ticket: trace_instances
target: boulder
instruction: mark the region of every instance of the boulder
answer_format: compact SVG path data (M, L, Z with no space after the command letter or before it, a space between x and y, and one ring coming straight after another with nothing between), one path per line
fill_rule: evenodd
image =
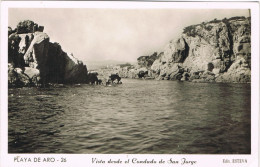
M161 58L162 62L171 63L183 63L187 56L188 56L188 52L189 48L184 38L181 37L174 41L171 41L166 47L163 53L164 53L162 57Z
M227 72L220 75L216 78L216 82L227 82L244 83L250 83L251 81L251 72L250 68L242 66L244 65L242 64L246 64L246 60L243 58L239 58L241 59L237 59L230 67Z
M220 69L216 68L215 67L212 71L215 75L220 73Z
M190 77L189 80L200 79L200 73L198 72L193 72L193 75L192 73Z
M38 69L29 67L25 67L24 74L25 74L30 78L36 77L40 75L40 71Z
M19 68L14 68L13 65L9 64L8 65L8 87L19 87L30 86L31 84L30 78L22 72L23 70Z
M183 77L182 73L178 73L174 75L172 73L170 76L170 80L181 80L182 76Z

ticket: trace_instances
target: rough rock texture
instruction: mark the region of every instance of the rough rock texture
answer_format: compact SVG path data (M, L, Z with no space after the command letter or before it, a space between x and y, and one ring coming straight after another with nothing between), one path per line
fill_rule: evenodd
M48 35L42 32L36 32L35 34L34 32L34 37L29 47L24 55L24 57L25 65L30 67L31 68L37 69L39 70L39 74L38 74L42 80L43 84L44 83L49 81L45 81L47 76L49 72L48 70L49 68L47 63L48 55L49 43L49 39Z
M190 26L185 28L183 33L180 38L174 40L169 43L153 63L151 68L157 79L178 80L194 80L194 82L236 82L245 83L250 82L251 78L251 18L239 17L234 17L234 18L219 20L215 20L205 23Z
M51 43L49 37L46 33L42 32L44 28L43 26L40 26L32 21L26 20L27 21L20 22L15 30L12 30L10 27L8 30L9 37L8 42L8 78L9 86L12 87L33 86L44 85L48 83L83 83L87 82L88 72L86 66L80 61L75 58L72 54L68 54L62 50L61 46L57 43Z
M118 74L120 77L125 78L130 78L135 79L142 78L146 79L150 78L148 79L155 78L151 76L154 74L150 72L152 71L148 68L144 67L139 68L141 67L139 66L130 66L132 67L127 67L114 69L109 73L114 74Z
M87 80L86 73L87 75L87 70L86 65L84 65L82 61L77 60L72 54L67 54L69 55L65 56L65 66L64 77L64 81L70 83L75 83L86 82Z
M128 63L119 65L114 67L110 73L113 74L118 74L120 77L125 78L146 78L146 79L149 78L149 79L154 78L151 69L151 67L154 62L162 53L158 54L156 53L158 52L154 52L152 55L148 56L140 56L137 60L137 65L132 65ZM108 70L107 68L106 70Z
M138 64L140 67L144 67L148 68L152 66L153 62L157 59L158 55L157 57L157 52L154 52L152 55L148 56L142 56L137 59L138 63Z
M174 80L198 82L230 82L247 83L251 82L251 18L239 17L232 17L234 18L219 20L213 20L209 22L196 25L192 25L185 28L179 38L173 40L161 51L155 52L149 56L142 56L137 59L138 65L134 66L129 64L122 66L117 66L112 69L105 69L100 71L99 74L103 75L104 71L109 71L108 73L118 74L120 77L127 78L138 78L164 80Z
M19 87L30 86L30 78L25 74L23 72L20 68L14 68L12 64L8 64L8 86L11 87Z

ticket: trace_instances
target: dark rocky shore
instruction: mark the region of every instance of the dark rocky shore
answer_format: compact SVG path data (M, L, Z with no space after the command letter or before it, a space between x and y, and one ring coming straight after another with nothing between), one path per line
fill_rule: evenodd
M121 77L128 78L139 78L163 80L176 80L198 82L227 82L250 83L251 79L251 18L239 17L234 17L229 19L217 20L190 26L185 28L179 38L173 40L168 43L163 51L157 51L149 56L142 56L137 59L138 65L135 66L128 64L118 66L111 69L101 69L97 72L88 72L86 65L85 65L71 54L64 52L59 44L50 42L50 37L44 32L44 27L37 24L32 21L28 20L20 22L14 30L9 26L8 33L8 87L43 86L47 84L67 84L90 83L90 84L106 82L109 75L113 74L117 74Z
M157 51L149 56L142 56L137 59L138 63L138 66L126 65L117 66L113 68L114 73L118 73L121 77L130 78L141 78L163 80L177 80L197 82L224 82L247 83L251 83L251 18L239 17L235 17L227 19L219 20L214 20L196 25L192 25L188 27L184 28L183 32L178 39L174 39L168 43L163 51Z

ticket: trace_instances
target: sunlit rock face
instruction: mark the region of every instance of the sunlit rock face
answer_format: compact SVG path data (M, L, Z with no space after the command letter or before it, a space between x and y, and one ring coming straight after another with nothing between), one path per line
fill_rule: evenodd
M72 54L68 54L62 50L61 46L57 43L51 43L48 35L43 32L44 27L37 24L32 21L27 20L19 23L14 31L9 26L8 32L9 36L8 41L8 58L9 68L8 66L10 77L8 78L9 86L11 87L34 86L43 85L47 83L81 83L87 81L87 69L85 65L80 61L75 58Z
M194 80L194 82L237 82L244 83L252 81L251 80L251 18L239 17L234 17L234 18L219 20L214 20L209 22L191 26L184 28L183 32L179 38L171 41L152 64L151 69L158 79L177 80Z

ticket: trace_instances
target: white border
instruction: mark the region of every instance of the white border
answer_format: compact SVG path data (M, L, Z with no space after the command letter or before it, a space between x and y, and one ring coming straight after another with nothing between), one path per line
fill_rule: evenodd
M259 4L256 2L129 2L125 1L121 2L109 2L105 1L101 2L92 2L94 1L84 2L80 1L76 2L66 1L46 2L40 1L36 2L28 1L6 1L1 3L1 72L0 79L1 89L1 146L0 148L1 152L0 167L28 167L37 166L52 167L50 166L75 167L100 166L107 167L112 165L106 164L92 164L91 162L92 158L96 158L106 160L112 159L117 160L118 158L125 160L134 158L143 159L154 159L158 161L161 159L167 160L171 158L174 160L179 160L182 158L186 158L190 160L196 160L197 164L191 166L207 167L220 167L224 166L233 167L233 166L242 167L248 166L253 167L258 167L258 137L259 87ZM123 9L146 9L150 8L157 9L161 8L164 9L217 9L251 9L252 27L252 65L251 102L252 109L251 112L251 155L234 155L189 155L173 154L175 155L165 154L160 155L158 154L118 154L114 155L108 154L32 154L8 154L8 112L7 114L8 107L7 100L8 102L7 67L7 43L8 39L7 34L8 28L8 8L106 8ZM53 163L38 163L34 162L22 163L24 162L14 163L14 159L17 155L23 157L28 157L33 161L35 157L41 157L41 159L48 157L52 157L56 158L56 162ZM234 159L247 159L248 163L237 164L222 164L223 159ZM189 166L191 165L181 165L167 164L149 164L149 166L165 166ZM147 164L140 165L138 164L121 164L111 166L148 166ZM66 163L57 162L61 157L68 159Z

